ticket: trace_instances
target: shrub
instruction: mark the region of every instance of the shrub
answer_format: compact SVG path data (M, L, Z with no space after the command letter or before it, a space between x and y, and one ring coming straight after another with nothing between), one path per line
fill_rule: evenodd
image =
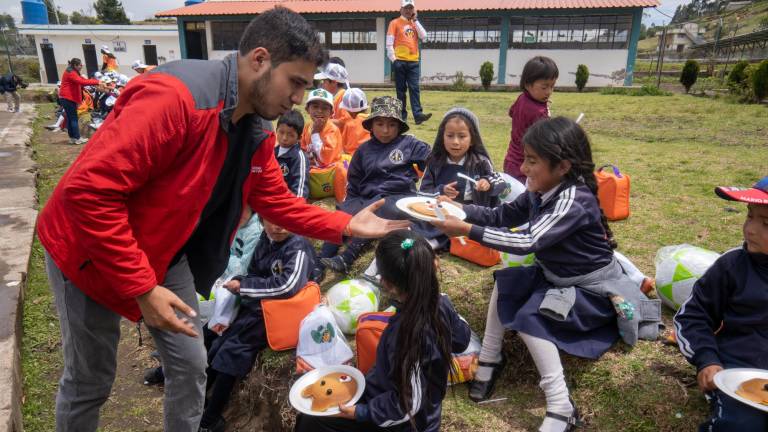
M732 91L736 92L742 90L747 84L747 71L746 71L749 66L749 62L743 60L736 63L731 71L728 76L728 84Z
M583 64L579 64L576 71L576 77L575 82L578 89L581 92L585 86L588 80L589 76L589 70L587 66Z
M451 90L456 91L468 91L469 87L466 82L462 71L457 71L455 75L454 80L450 88Z
M494 76L494 72L493 63L488 60L481 65L479 73L481 79L482 87L487 91L490 86Z
M768 96L768 60L763 60L757 67L751 75L751 89L755 97L755 99L758 103Z
M622 87L606 87L601 89L600 93L604 95L615 95L638 96L671 96L673 93L662 90L655 86L651 85L644 85L640 88Z
M683 68L681 73L680 80L681 84L685 87L687 93L689 92L691 87L696 83L700 69L699 63L694 60L687 60Z

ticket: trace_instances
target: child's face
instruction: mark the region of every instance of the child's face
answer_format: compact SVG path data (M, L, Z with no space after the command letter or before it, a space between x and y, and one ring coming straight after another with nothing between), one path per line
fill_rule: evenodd
M534 151L532 147L526 144L524 147L524 160L521 166L521 171L527 178L527 189L532 192L545 193L558 185L571 167L570 161L565 160L560 162L555 166L551 166L550 161L542 157Z
M547 103L554 90L556 79L541 79L537 80L531 84L527 84L525 88L529 95L534 99L540 102Z
M754 253L768 254L768 205L748 204L748 211L746 220L743 227L743 232L748 252Z
M314 120L321 120L326 121L330 118L332 111L332 106L324 102L318 101L311 101L307 106L307 110L310 116Z
M320 87L331 93L335 95L339 88L339 84L333 80L325 79L321 83Z
M275 242L281 242L285 240L292 235L291 233L279 226L265 219L264 218L263 223L264 229L269 239Z
M454 117L446 122L443 137L445 149L448 154L450 159L454 162L458 162L468 151L472 144L470 131L468 125L460 118Z
M396 119L384 117L378 117L372 120L371 132L377 140L384 144L387 144L391 142L399 135L400 127L400 123Z
M284 124L282 124L277 127L276 134L278 143L281 147L288 148L296 144L299 138L298 134L294 128Z

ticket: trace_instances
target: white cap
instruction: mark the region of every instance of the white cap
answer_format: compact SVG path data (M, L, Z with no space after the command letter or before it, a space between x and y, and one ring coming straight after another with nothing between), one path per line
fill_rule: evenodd
M311 91L308 96L305 106L307 106L310 102L315 101L322 101L330 105L333 110L334 103L333 96L330 92L323 89L319 88Z
M413 0L402 0L401 3L401 8L403 8L409 6L414 6L415 8L415 1Z
M348 73L345 67L335 63L330 63L326 65L323 71L318 73L314 75L314 80L322 80L326 79L338 82L347 85L349 88L348 77Z
M338 365L343 364L352 359L353 355L351 348L347 344L345 337L336 323L333 314L326 305L318 305L314 310L302 320L300 327L296 355L301 358L315 368L331 365Z
M368 102L365 94L360 88L348 88L345 92L339 105L339 108L343 109L349 112L360 112L368 109Z
M102 53L107 54L112 54L107 45L102 45L101 50Z
M139 60L135 60L132 65L132 69L144 69L148 66Z

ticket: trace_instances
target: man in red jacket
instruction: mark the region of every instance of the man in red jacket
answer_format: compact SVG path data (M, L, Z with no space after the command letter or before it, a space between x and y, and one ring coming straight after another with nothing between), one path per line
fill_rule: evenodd
M135 321L143 318L155 340L163 362L165 375L164 428L174 432L197 432L204 401L206 356L202 341L195 291L206 293L227 265L229 247L244 206L294 233L340 243L343 236L378 237L408 224L402 221L386 221L373 215L374 205L354 217L309 205L289 192L274 156L275 138L269 122L302 101L304 91L311 83L315 69L327 59L314 30L300 15L278 7L255 18L244 31L238 52L220 61L186 60L168 63L130 81L109 116L60 181L38 219L38 236L46 251L47 269L61 323L64 369L56 401L57 431L91 432L97 429L100 407L108 397L114 377L121 316Z

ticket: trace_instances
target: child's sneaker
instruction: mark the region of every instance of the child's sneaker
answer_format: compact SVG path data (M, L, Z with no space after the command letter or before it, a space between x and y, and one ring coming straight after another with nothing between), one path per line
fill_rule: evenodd
M345 261L342 256L338 255L331 258L321 258L320 261L325 267L330 269L338 273L345 274L349 273L349 265Z
M158 366L158 367L146 369L144 375L144 385L155 385L164 384L164 379L165 379L163 370L162 366Z

